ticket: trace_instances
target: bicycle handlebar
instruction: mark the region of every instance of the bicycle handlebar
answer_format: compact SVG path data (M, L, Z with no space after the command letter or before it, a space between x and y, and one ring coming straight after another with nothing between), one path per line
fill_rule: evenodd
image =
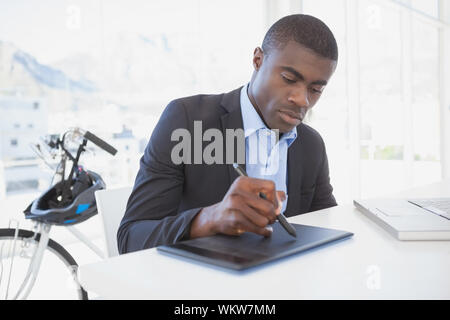
M88 140L92 142L107 152L114 156L117 152L117 149L116 149L112 146L106 142L95 135L88 131L87 130L84 134L84 137Z

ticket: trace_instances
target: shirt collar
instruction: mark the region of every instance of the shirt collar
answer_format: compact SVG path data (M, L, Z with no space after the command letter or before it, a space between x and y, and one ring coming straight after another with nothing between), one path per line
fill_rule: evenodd
M243 128L245 133L245 137L249 136L260 129L268 129L255 109L252 104L248 96L247 92L248 84L243 86L241 90L240 97L241 108L243 123Z
M249 84L246 85L241 88L240 98L241 110L243 123L243 127L245 134L245 138L246 138L261 129L265 129L269 130L262 120L260 116L255 109L249 98L247 93L247 89ZM297 129L295 126L292 130L282 135L281 141L286 139L289 147L297 137Z

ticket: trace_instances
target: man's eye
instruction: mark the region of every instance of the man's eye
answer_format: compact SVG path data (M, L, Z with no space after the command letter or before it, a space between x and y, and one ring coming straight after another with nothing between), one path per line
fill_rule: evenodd
M322 93L322 89L320 89L312 88L311 91L312 89L313 93L317 94L321 94Z
M296 80L293 80L284 76L283 74L282 77L286 82L291 84L296 82L294 81Z

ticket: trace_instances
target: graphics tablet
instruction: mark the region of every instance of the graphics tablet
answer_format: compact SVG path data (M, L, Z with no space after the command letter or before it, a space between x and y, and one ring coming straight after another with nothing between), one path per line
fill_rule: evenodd
M297 230L297 238L290 236L278 222L272 225L273 229L272 236L267 238L259 235L248 232L238 236L218 235L183 241L172 245L165 245L157 247L157 250L164 252L231 269L238 270L242 270L294 254L302 252L325 244L353 236L353 233L344 231L310 226L305 225L291 224Z

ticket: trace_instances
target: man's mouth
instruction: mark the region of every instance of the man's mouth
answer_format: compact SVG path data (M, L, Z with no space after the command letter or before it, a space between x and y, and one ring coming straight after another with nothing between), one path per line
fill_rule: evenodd
M293 125L297 126L303 121L304 115L300 113L295 112L288 110L279 110L280 115L283 120L291 125Z

